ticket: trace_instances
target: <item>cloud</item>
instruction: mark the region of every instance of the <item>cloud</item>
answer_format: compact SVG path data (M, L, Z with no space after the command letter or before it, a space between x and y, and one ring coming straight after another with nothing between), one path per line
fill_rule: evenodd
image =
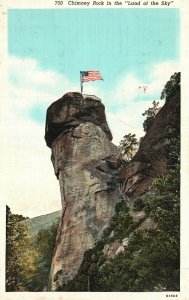
M79 82L73 82L66 76L62 73L55 72L51 70L42 70L39 65L35 59L27 58L22 58L14 56L9 56L9 99L12 99L11 104L12 109L21 112L25 112L29 110L33 107L37 105L46 107L51 104L54 100L59 98L63 95L69 91L73 91L80 92ZM84 86L88 94L101 94L98 88L94 86Z
M121 81L118 85L115 92L115 98L121 100L121 103L126 101L130 101L136 97L137 96L139 96L141 91L139 90L139 86L142 86L146 84L142 82L133 74L127 74Z
M49 70L42 70L35 59L25 58L23 59L18 57L12 56L9 59L9 99L12 99L11 103L14 110L25 111L29 109L35 105L50 105L51 101L60 97L69 90L77 90L76 84L70 81L67 77L62 74Z
M61 208L59 189L59 184L53 173L53 167L50 160L50 150L45 146L44 133L44 126L40 125L33 121L25 119L19 119L13 115L11 117L11 122L4 121L3 123L4 133L2 137L1 150L1 155L3 158L3 162L1 159L1 169L2 173L1 184L2 184L1 191L6 202L14 213L23 214L30 217L47 213L57 210Z
M111 105L114 105L114 101L119 107L124 106L130 105L130 103L135 101L139 102L145 100L148 101L150 97L152 100L160 98L161 92L165 84L170 78L174 73L179 71L179 63L171 61L166 61L168 62L164 62L152 65L146 66L146 72L149 76L144 76L145 80L138 77L133 73L128 73L120 80L118 84L111 93L113 95ZM144 93L143 86L147 86L146 92Z
M117 145L119 145L119 143L123 138L124 135L129 133L136 134L136 136L139 140L144 134L143 128L144 116L142 116L142 113L150 107L152 107L153 98L152 100L151 100L145 101L141 101L138 103L134 102L129 105L123 109L117 112L109 112L107 113L107 117L108 123L113 134L113 143ZM163 106L164 102L165 101L161 101L160 103L160 107Z
M8 97L2 99L1 109L3 117L1 121L1 158L1 165L2 175L1 180L3 197L14 213L21 213L30 217L47 213L60 209L61 204L58 180L55 177L52 164L50 160L50 150L45 146L44 133L45 123L41 124L29 116L33 108L42 106L45 119L46 109L52 102L59 98L68 91L78 91L78 83L73 82L63 74L50 70L42 70L35 59L25 58L24 59L14 56L9 58L9 93ZM107 120L114 136L114 143L118 144L125 134L130 132L136 134L138 138L144 134L142 128L143 118L142 114L151 104L154 99L154 95L161 92L163 86L170 77L177 69L177 65L171 62L166 62L149 67L149 73L148 92L145 94L137 88L147 83L133 74L126 74L116 87L112 87L109 91L104 91L95 85L86 85L83 91L89 94L94 94L101 98L106 107ZM117 109L113 110L111 105L117 106Z
M1 157L4 157L1 161L2 178L1 179L3 197L14 213L21 213L30 217L47 213L60 209L61 205L59 185L54 173L52 164L50 160L50 149L46 148L44 137L44 121L42 125L27 117L29 111L34 107L38 105L42 105L46 108L65 91L74 89L74 83L70 82L65 76L52 71L42 71L35 59L23 59L16 57L9 57L9 93L8 97L3 99L2 112L3 117L1 121Z
M9 81L8 96L3 99L2 107L1 132L1 157L3 157L0 162L2 171L1 176L1 189L3 201L10 206L12 212L31 217L48 213L61 209L61 201L58 181L55 176L52 164L50 160L50 149L46 147L44 137L45 123L45 113L47 108L52 102L59 98L65 93L69 91L78 91L78 83L73 82L63 74L58 73L50 70L42 70L35 59L14 57L9 57ZM44 117L43 124L41 124L34 119L30 117L30 113L34 107L43 107ZM87 93L99 95L99 91L97 87L91 87L87 86Z
M148 87L148 91L150 95L153 95L159 93L160 96L162 91L164 86L166 83L174 73L179 71L180 69L179 65L177 62L173 62L169 61L167 62L165 62L153 65L152 67L151 65L150 82Z
M151 107L154 100L158 101L160 97L161 93L166 82L170 79L171 75L175 72L179 71L179 64L175 62L169 61L152 65L145 68L148 70L148 82L140 79L132 73L126 74L123 78L114 89L109 93L113 96L108 97L109 101L108 101L106 106L107 110L107 118L114 137L113 142L118 145L120 141L124 135L130 132L136 134L137 138L139 138L144 135L143 126L144 118L141 114L150 107ZM147 85L147 89L145 94L143 88L139 89L139 87L142 87ZM160 103L160 107L162 107L164 103L161 99Z

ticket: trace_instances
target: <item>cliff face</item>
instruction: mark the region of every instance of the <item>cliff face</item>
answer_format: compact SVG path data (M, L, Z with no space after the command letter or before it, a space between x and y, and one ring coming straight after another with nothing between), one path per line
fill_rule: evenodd
M131 162L123 168L121 170L118 176L122 186L123 193L131 198L135 198L146 193L154 178L164 176L168 172L169 168L169 164L167 152L170 143L170 139L174 137L175 133L175 123L179 129L180 123L180 94L179 90L176 94L168 99L165 104L157 114L151 126L144 137L136 154L133 158Z
M116 146L111 143L112 136L107 124L103 105L98 98L89 96L85 99L80 93L68 93L48 107L45 138L48 146L52 148L52 160L56 176L59 180L62 205L62 216L57 235L56 244L51 269L49 288L51 290L56 290L63 284L67 283L77 272L82 262L84 253L88 249L93 247L95 242L99 239L104 228L107 227L114 213L116 203L121 200L118 184L116 180L117 172L121 164Z
M105 110L104 106L98 98L94 96L82 95L79 93L67 93L61 98L55 102L48 108L46 122L45 139L48 146L51 147L52 143L60 134L65 133L83 123L87 122L91 122L102 129L106 134L109 139L112 140L112 135L108 126L105 115Z
M117 147L111 143L112 136L107 123L103 104L94 96L84 96L79 93L68 93L49 107L47 113L45 138L48 146L52 149L52 160L56 176L59 180L62 205L62 218L59 226L51 269L49 290L59 290L75 277L83 261L84 253L94 247L96 241L100 239L103 231L109 224L115 212L115 205L122 200L129 206L132 217L132 226L128 225L128 234L118 238L114 237L114 243L105 245L102 252L109 256L112 250L115 255L126 250L129 238L138 230L157 229L157 223L142 209L137 211L134 207L138 197L150 194L149 189L154 178L159 178L167 174L170 166L167 150L170 145L170 141L174 136L179 127L180 109L180 93L178 92L168 100L156 116L150 128L143 139L137 152L132 161L124 165L119 156ZM115 230L113 228L109 238L110 239ZM124 218L124 212L119 215ZM120 230L120 220L117 225Z
M126 195L125 200L118 203L115 209L116 212L109 226L103 235L99 243L96 244L94 248L87 252L76 276L67 284L62 287L61 291L82 291L115 292L119 291L132 292L173 291L179 291L179 278L180 258L179 253L180 247L179 242L180 232L179 223L180 218L179 183L179 170L180 153L179 149L180 133L180 93L178 92L166 99L165 104L156 116L152 124L143 140L137 153L131 162L122 164L117 176L122 192Z

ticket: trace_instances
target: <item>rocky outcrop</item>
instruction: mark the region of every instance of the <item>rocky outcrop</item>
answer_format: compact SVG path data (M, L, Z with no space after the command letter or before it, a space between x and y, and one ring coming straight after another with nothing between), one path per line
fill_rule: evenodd
M62 98L55 102L48 108L46 122L46 130L45 137L47 144L52 150L52 155L51 157L56 175L59 180L62 205L62 218L59 226L52 263L49 286L49 290L56 290L75 276L83 260L83 256L85 251L93 247L95 242L100 238L104 228L107 227L114 213L115 206L121 199L118 184L116 180L117 173L121 164L116 146L111 143L112 136L106 121L104 106L99 99L93 96L84 96L79 93L67 93Z
M150 193L149 188L154 178L166 175L169 169L167 150L171 139L174 135L175 125L180 117L180 92L169 98L158 113L141 143L138 151L131 162L124 165L121 160L116 146L111 143L112 136L106 121L104 106L96 96L84 96L79 93L68 93L51 105L47 112L45 137L47 145L52 149L51 157L55 173L59 181L62 205L62 217L59 225L51 269L49 289L53 291L58 290L68 282L75 277L82 263L84 254L88 249L93 248L96 241L101 238L103 230L108 226L115 211L115 205L124 198L126 199L131 210L135 230L156 228L157 224L141 210L136 212L133 208L135 200L143 195ZM127 248L128 240L127 235L122 241L118 240L114 243L106 245L103 251L110 258L114 257Z
M169 168L169 162L167 159L168 156L167 153L171 138L174 137L176 128L175 129L175 124L178 124L178 129L180 124L180 93L179 91L174 95L167 99L165 104L158 113L155 118L151 126L144 137L136 154L133 158L131 162L124 167L120 172L118 177L121 183L123 192L128 196L132 198L135 198L142 195L147 192L154 178L164 176L168 172Z
M45 138L47 145L51 148L52 143L60 134L65 133L81 124L86 122L90 122L101 128L106 134L109 139L112 140L112 135L108 126L106 119L105 112L105 108L100 99L95 96L83 95L79 93L67 93L61 98L55 102L48 108L47 113L46 121Z

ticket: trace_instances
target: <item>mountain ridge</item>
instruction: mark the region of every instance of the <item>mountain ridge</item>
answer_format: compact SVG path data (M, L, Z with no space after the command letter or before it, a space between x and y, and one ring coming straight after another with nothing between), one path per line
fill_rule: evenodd
M63 211L59 210L57 211L43 215L37 216L32 218L28 218L25 220L21 222L27 226L28 226L29 232L32 236L37 234L40 230L48 229L53 223L57 223L60 219Z

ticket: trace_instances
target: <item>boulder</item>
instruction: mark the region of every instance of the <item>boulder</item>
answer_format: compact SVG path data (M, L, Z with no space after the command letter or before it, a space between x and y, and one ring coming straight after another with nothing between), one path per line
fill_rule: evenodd
M59 99L50 105L47 111L46 121L45 138L47 146L51 148L52 143L59 134L66 132L76 127L80 124L87 122L91 122L96 125L100 127L106 134L109 139L112 140L112 135L108 126L106 119L105 112L105 108L100 99L95 96L85 95L75 92L69 92Z

